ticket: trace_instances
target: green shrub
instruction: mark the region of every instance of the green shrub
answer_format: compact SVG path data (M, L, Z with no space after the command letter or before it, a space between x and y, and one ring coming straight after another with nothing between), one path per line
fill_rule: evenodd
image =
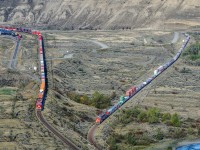
M92 96L92 100L91 98L92 102L92 105L96 107L97 108L102 109L107 107L110 106L111 102L109 97L99 93L100 92L95 91L93 95Z
M109 138L107 142L108 142L109 146L109 149L112 150L118 150L119 149L119 145L118 147L117 143L121 138L123 136L121 136L117 134L112 134Z
M171 114L169 113L164 113L162 116L162 122L164 122L165 123L171 119Z
M9 89L7 89L5 88L1 88L0 91L0 95L15 95L16 94L16 90L12 89L7 88Z
M192 60L193 61L199 59L200 59L200 43L198 42L195 43L191 45L183 52L183 56L190 56L188 58Z
M138 120L142 122L146 122L148 120L147 117L147 113L143 111L143 112L140 113L137 117Z
M127 116L125 117L123 114L120 119L121 123L123 124L127 124L131 122L132 120L132 118Z
M136 141L135 137L133 133L129 132L126 136L127 140L127 143L131 145L136 145Z
M172 126L180 127L181 123L179 118L177 114L176 113L172 115L170 121L170 122Z
M147 116L149 124L150 123L158 123L159 122L159 118L160 114L159 110L155 108L150 108L147 112Z
M141 112L141 110L140 109L136 107L137 108L132 109L131 112L132 117L138 118L137 117Z
M190 55L190 59L193 61L198 60L196 59L200 59L200 54L196 55Z
M127 109L123 110L121 115L119 117L122 124L126 124L129 123L134 120L135 117L136 119L141 112L142 111L138 108L136 107L132 109Z
M117 145L112 144L111 146L110 144L109 150L120 150L119 146Z
M79 103L89 105L95 106L96 108L103 109L108 107L109 105L110 107L111 101L111 97L112 99L115 95L114 92L111 96L107 96L96 91L97 92L94 92L91 98L84 94L85 95L80 95L74 92L68 92L67 95L69 98Z
M155 108L151 108L146 111L139 110L137 107L134 111L132 111L133 116L134 116L138 115L137 116L138 121L146 122L148 121L150 123L158 123L160 119L159 119L161 114L159 110L160 109Z

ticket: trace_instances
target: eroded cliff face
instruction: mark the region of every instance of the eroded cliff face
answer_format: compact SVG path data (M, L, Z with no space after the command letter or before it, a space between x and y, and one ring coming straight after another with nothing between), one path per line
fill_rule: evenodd
M0 7L0 22L7 22L10 24L27 24L31 25L36 24L44 24L48 27L58 28L63 29L108 29L139 28L143 27L148 28L164 28L176 26L180 27L184 27L195 26L199 25L200 9L200 5L197 0L189 0L191 1L183 0L117 0L1 0Z

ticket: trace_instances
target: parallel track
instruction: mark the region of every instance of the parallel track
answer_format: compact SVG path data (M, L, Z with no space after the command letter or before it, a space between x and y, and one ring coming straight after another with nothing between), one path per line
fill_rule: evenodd
M90 143L90 144L94 145L96 149L101 150L101 148L96 144L94 140L94 136L93 136L97 127L99 126L97 125L93 125L90 129L88 133L88 137L87 138Z
M80 148L78 147L68 139L66 138L60 133L46 121L41 112L41 110L39 110L35 109L35 113L39 121L51 132L65 144L71 149L74 150L79 150ZM14 69L15 67L16 59L18 51L19 43L20 45L20 41L18 38L14 52L10 61L9 67L10 69ZM45 62L45 57L44 60Z
M36 111L36 115L39 121L51 132L59 138L62 142L70 147L74 150L78 150L81 148L79 148L69 140L67 139L53 127L46 121L42 114L40 110L36 110L35 113Z
M13 56L10 63L10 68L13 69L15 68L16 58L18 51L18 49L20 41L19 39L16 44L16 45Z
M94 139L94 135L96 128L100 125L96 125L92 126L93 127L89 130L88 135L88 140L90 143L91 144L95 146L98 150L101 150L100 146L99 148L98 146L95 142ZM129 98L124 104L121 105L123 105L136 95L143 89L146 87L152 82L159 76L162 74L163 74L163 72L169 68L179 59L180 55L179 55L177 59L168 67L166 68L160 73L150 82L143 87ZM116 111L119 109L116 109L111 115ZM104 121L108 118L110 117L111 116L107 117ZM188 44L187 42L186 46Z
M79 148L73 143L68 139L66 138L53 127L46 121L41 112L41 110L37 110L36 108L35 113L36 111L36 115L39 121L51 132L57 137L65 144L69 146L69 147L74 150L78 150L81 148ZM46 55L43 55L44 59L43 57L44 62L46 61L45 56ZM44 47L43 49L43 54L44 52ZM43 44L43 40L42 38L42 42ZM46 81L47 83L47 80Z

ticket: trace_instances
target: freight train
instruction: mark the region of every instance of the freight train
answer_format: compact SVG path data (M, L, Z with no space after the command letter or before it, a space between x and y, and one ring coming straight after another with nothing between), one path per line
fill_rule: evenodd
M43 46L43 41L42 34L39 32L37 32L38 36L39 50L40 65L40 69L41 83L39 92L38 97L36 104L36 109L38 110L42 110L44 105L44 99L46 92L46 80L45 65L44 53Z
M29 34L36 35L38 39L38 44L39 46L38 51L40 62L40 75L41 81L40 88L38 96L36 103L36 109L38 110L42 110L44 106L44 100L46 93L46 84L45 61L44 56L43 39L42 34L38 31L30 30L32 29L22 28L4 27L0 26L0 33L4 35L8 35L17 36L21 38L23 37L17 32L21 32ZM16 32L13 32L14 31Z
M118 109L125 103L129 100L136 94L146 86L150 83L166 69L171 66L174 62L178 61L177 60L180 56L182 52L186 46L190 39L190 36L187 34L185 34L186 38L183 43L181 48L179 50L177 54L169 61L163 65L158 67L154 72L152 76L150 77L145 81L139 85L134 87L132 87L126 91L125 96L120 96L118 103L116 103L116 104L105 111L97 116L96 120L96 124L100 124L101 123L105 120L113 113Z
M126 91L125 96L120 96L119 102L117 103L106 111L98 115L96 119L96 124L100 124L101 123L113 113L118 109L125 103L129 100L136 94L146 86L150 83L166 69L172 65L173 63L177 61L177 60L180 56L183 50L186 46L190 39L190 36L187 34L185 34L186 38L182 46L179 50L177 54L169 61L163 65L154 70L154 74L145 81L139 85L135 87L131 87L130 89ZM43 45L43 41L42 34L38 31L33 31L30 29L21 28L1 27L0 25L0 28L6 29L7 30L21 32L39 36L38 37L39 48L40 68L41 83L37 101L36 102L36 109L38 110L42 110L44 106L44 99L46 92L46 80L45 65L44 52ZM14 33L9 32L9 36L10 35ZM17 34L16 32L16 36L19 36L18 32ZM0 29L0 33L2 33L1 31ZM7 32L3 32L6 33L7 35Z
M4 29L6 28L2 28L0 25L0 35L7 35L15 37L19 37L17 38L20 39L22 38L22 34L21 36L18 32L13 32L14 30L10 28Z

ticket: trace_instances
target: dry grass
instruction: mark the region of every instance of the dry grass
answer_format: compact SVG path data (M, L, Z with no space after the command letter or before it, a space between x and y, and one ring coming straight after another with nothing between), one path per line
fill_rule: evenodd
M154 107L159 109L163 112L176 113L185 119L190 118L194 119L198 119L199 117L199 92L200 83L198 81L199 76L198 72L197 67L185 65L182 60L178 60L172 67L168 69L154 81L144 89L128 102L122 106L122 109L129 108L133 108L134 106L138 106L144 108L149 108ZM96 137L98 142L102 145L107 137L104 136L105 132L108 132L109 127L108 125L109 123L111 128L112 126L115 133L119 133L123 134L135 128L139 128L150 131L153 135L155 128L159 128L166 129L165 125L153 126L146 124L141 124L135 123L127 124L125 128L115 124L116 119L115 114L105 121L98 129ZM150 68L144 75L137 79L136 83L140 83L146 79L152 74L154 68ZM183 73L179 72L185 67L191 71L188 73ZM176 43L175 47L180 47L181 43L181 38L178 43ZM120 115L119 111L117 111L116 114Z
M73 140L78 144L83 145L87 145L86 137L88 129L93 123L96 116L96 109L91 107L78 104L70 100L66 96L66 92L75 89L76 92L90 95L96 90L106 94L116 91L118 97L128 88L132 85L136 85L140 83L150 75L156 67L170 58L171 52L155 44L155 40L163 39L163 43L168 43L173 37L173 33L156 31L155 36L153 32L139 31L133 32L125 31L112 32L114 31L104 32L83 32L77 33L72 32L60 33L53 32L50 39L45 39L45 49L47 61L49 86L48 94L45 105L44 116L56 128L62 133L68 137L73 136ZM37 60L33 59L37 57L37 46L33 42L30 48L26 46L27 41L32 40L32 37L27 36L22 42L21 49L18 60L22 62L17 64L17 69L23 74L16 75L16 83L22 87L15 85L18 89L17 94L21 93L22 97L15 102L13 100L14 97L6 97L6 95L2 95L1 103L5 108L2 119L8 118L17 120L22 124L20 130L17 132L18 126L7 128L5 135L7 138L12 129L13 135L21 134L28 137L26 142L24 143L22 138L17 139L17 144L22 148L27 148L36 147L39 149L44 149L63 148L63 145L57 140L54 141L54 137L44 128L36 120L34 113L35 101L37 97L37 93L39 88L39 83L35 79L39 78L38 73L32 72L32 65L37 65ZM148 87L144 92L139 93L130 103L126 103L124 107L130 107L138 104L138 102L146 101L145 97L151 95L155 97ZM110 47L103 50L97 45L89 40L100 41ZM67 53L74 54L73 58L57 59L65 55ZM166 89L155 87L162 92ZM144 45L144 37L148 43ZM81 67L85 72L77 70ZM53 37L56 36L56 45ZM51 57L56 58L51 61ZM6 124L1 127L6 128ZM6 139L2 142L8 142ZM36 144L41 142L42 140L42 144ZM182 43L179 41L178 45ZM12 78L12 76L7 78Z

